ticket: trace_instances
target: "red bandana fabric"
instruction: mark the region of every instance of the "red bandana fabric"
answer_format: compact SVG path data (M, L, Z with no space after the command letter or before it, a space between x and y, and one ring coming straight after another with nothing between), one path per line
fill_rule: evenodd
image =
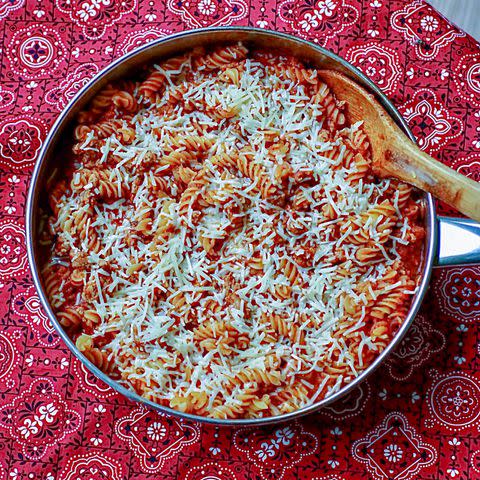
M114 59L148 42L180 30L209 26L247 25L292 33L318 43L343 56L367 74L395 102L424 150L463 173L480 181L480 45L443 18L423 0L0 0L1 53L0 79L0 480L124 480L171 479L204 480L290 479L342 480L363 478L382 479L480 479L480 267L458 267L435 270L425 305L401 345L376 374L345 398L314 415L293 422L266 428L220 428L181 421L135 405L96 379L66 350L43 311L29 274L26 255L24 221L26 193L32 168L50 125L80 87Z

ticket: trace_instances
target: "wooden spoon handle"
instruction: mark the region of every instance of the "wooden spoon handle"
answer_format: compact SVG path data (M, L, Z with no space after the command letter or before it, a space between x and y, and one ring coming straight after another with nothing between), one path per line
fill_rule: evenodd
M411 184L430 193L470 218L480 222L480 184L473 180L460 174L436 160L424 152L402 133L394 132L395 139L386 151L381 165L376 168L380 176L391 176Z

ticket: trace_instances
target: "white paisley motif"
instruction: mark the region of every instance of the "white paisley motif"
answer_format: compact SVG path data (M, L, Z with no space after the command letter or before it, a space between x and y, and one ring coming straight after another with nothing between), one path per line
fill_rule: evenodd
M58 111L64 109L69 102L82 87L87 84L90 79L98 72L98 68L96 64L92 63L87 63L79 66L72 72L68 74L66 78L61 81L59 85L49 90L45 96L45 101L49 104L56 107Z
M102 37L105 33L108 27L112 26L124 16L134 11L137 5L137 0L124 0L120 1L112 0L55 0L57 8L63 13L68 14L71 20L81 28L84 34L88 39L95 40Z
M20 8L24 5L25 1L26 0L0 0L0 19L6 18L9 14L12 11L16 10Z
M60 475L59 480L123 480L124 478L121 464L117 461L106 455L93 452L70 457L65 467Z
M424 423L429 427L433 427L436 423L450 430L459 431L474 426L478 426L480 418L480 383L478 379L462 371L440 375L436 371L433 376L433 383L427 393L427 402L430 416Z
M197 28L211 26L227 26L246 17L248 12L248 6L245 0L168 0L167 7L171 12L181 17L182 21L186 23L191 28Z
M59 31L55 28L50 27L43 24L32 24L27 27L19 29L12 38L9 44L5 50L6 55L10 62L12 72L25 79L41 79L45 78L50 79L62 66L66 65L66 57L67 49L64 44Z
M14 297L12 304L13 311L18 315L23 318L26 323L30 326L35 336L38 343L43 346L53 346L59 344L59 337L55 334L55 330L50 320L44 312L39 298L34 287L30 285L26 290L19 293Z
M120 418L115 425L116 435L122 440L127 443L140 464L142 471L152 474L160 472L166 461L179 453L185 446L190 445L198 441L200 437L200 427L196 424L189 423L143 408L134 409L129 415ZM160 435L162 425L167 433ZM154 431L159 433L152 435Z
M21 337L20 331L16 330L12 332L10 331L4 333L0 333L0 386L5 386L8 388L12 388L14 384L12 377L14 370L20 359L17 346Z
M8 167L18 171L22 171L33 164L41 148L46 129L45 125L41 120L24 115L17 116L13 117L7 117L0 125L0 163Z
M371 390L368 382L364 382L354 389L346 396L336 401L330 406L325 407L320 410L320 412L331 418L338 420L342 420L354 417L360 414L364 409L371 395Z
M123 40L117 47L116 51L117 55L123 55L137 48L139 48L153 41L163 37L172 33L171 31L154 27L149 27L139 30L128 33Z
M390 95L395 93L398 86L398 82L402 75L403 70L401 66L398 53L393 49L380 44L374 41L370 41L365 44L353 46L347 51L346 59L352 63L375 82L385 93Z
M460 31L448 22L442 17L427 3L422 0L414 0L402 9L393 13L391 17L391 23L394 30L401 32L413 47L418 57L424 60L433 60L437 56L441 49L446 47L452 43L456 38L465 36L465 33Z
M451 115L444 105L438 99L435 93L430 89L421 89L416 91L410 100L401 107L399 109L407 121L415 136L420 147L430 153L437 151L450 140L459 137L462 132L464 127L463 123L458 117Z
M314 454L318 447L318 441L314 434L304 430L303 426L295 421L284 426L270 429L253 429L243 428L235 431L232 442L236 449L245 454L247 459L258 469L262 478L266 480L282 480L290 469L302 461L303 458Z
M43 457L49 448L55 446L66 437L79 429L82 421L80 414L65 402L62 395L57 392L51 379L36 377L28 388L24 388L19 396L15 397L11 403L0 406L0 427L6 430L15 441L19 449L26 458L33 460L37 460Z
M464 156L456 156L452 161L451 165L460 173L473 179L478 182L480 182L480 153L473 152Z
M389 373L392 378L398 381L405 381L410 377L413 371L432 357L432 355L442 350L446 343L444 334L439 330L433 328L428 320L422 315L417 315L415 321L411 326L400 344L388 358L387 362Z
M364 463L374 478L380 480L403 480L412 479L422 469L432 464L437 458L437 452L433 446L423 442L421 438L409 424L407 418L399 412L393 412L386 416L380 425L365 437L355 442L352 446L352 455L358 461Z
M291 26L294 32L319 44L325 46L329 40L333 38L345 30L353 26L358 20L360 16L358 9L350 2L346 0L323 0L316 2L305 0L283 0L277 7L278 17L284 22Z
M471 454L470 463L472 468L475 472L480 473L480 450L476 450Z
M470 104L476 107L480 107L480 55L479 51L474 53L466 54L460 58L454 67L454 72L453 79L456 85L459 95Z
M116 391L100 380L87 370L84 364L76 359L72 360L72 365L75 376L79 381L81 385L81 389L91 395L101 400L105 400L116 395Z
M9 279L24 274L27 269L27 255L26 251L24 227L15 221L4 220L0 222L0 279Z
M480 282L479 277L480 269L477 267L455 267L447 269L443 269L435 279L433 283L435 291L438 293L439 304L442 312L452 318L459 321L475 321L480 314Z
M237 480L238 478L232 470L228 467L221 465L217 462L206 462L189 469L185 476L182 478L185 480Z
M5 108L9 106L14 103L15 96L13 92L4 88L4 87L0 85L0 108Z

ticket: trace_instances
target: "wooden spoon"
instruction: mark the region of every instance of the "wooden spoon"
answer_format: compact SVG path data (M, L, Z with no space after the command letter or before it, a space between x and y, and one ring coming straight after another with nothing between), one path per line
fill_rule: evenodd
M363 120L363 127L369 138L372 149L373 171L378 177L393 177L410 184L430 193L472 219L480 222L480 184L460 174L436 160L424 152L408 138L387 113L373 95L369 93L354 81L342 74L332 70L320 70L318 74L340 101L345 101L348 107L347 115L351 123Z

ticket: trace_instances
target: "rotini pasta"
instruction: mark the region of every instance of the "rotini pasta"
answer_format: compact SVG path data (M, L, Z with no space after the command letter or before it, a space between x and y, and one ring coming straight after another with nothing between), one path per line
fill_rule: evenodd
M71 161L49 190L50 217L42 238L52 243L51 255L43 272L45 289L59 320L85 357L118 381L155 403L190 413L218 418L258 418L290 412L329 396L362 372L388 344L404 319L414 293L423 240L422 206L414 189L395 180L376 178L371 167L371 146L361 124L348 125L348 107L337 100L316 71L289 57L253 51L240 44L205 51L195 50L152 67L141 82L125 81L105 87L80 116L74 132Z

